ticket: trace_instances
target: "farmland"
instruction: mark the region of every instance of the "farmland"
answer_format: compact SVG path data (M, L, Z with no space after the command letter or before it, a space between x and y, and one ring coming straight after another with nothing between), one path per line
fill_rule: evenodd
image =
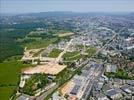
M10 61L6 62L0 63L0 74L1 72L0 77L0 100L8 100L14 91L17 87L19 80L20 73L22 68L24 68L30 66L30 65L23 64L22 62L18 61Z

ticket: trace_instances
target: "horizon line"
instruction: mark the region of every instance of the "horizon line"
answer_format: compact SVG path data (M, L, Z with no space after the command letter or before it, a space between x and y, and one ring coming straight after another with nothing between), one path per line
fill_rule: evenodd
M24 14L37 13L45 13L52 12L50 13L57 12L62 12L60 13L64 12L77 13L134 13L134 11L84 11L86 12L80 11L43 11L39 12L0 12L0 14Z

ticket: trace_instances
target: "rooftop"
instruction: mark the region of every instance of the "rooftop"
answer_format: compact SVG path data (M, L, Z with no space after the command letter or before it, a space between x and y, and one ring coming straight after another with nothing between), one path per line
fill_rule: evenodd
M114 89L110 89L112 90L107 91L106 95L110 97L115 95L119 93Z
M69 93L75 95L78 93L78 92L80 88L80 86L79 85L75 85L71 92Z

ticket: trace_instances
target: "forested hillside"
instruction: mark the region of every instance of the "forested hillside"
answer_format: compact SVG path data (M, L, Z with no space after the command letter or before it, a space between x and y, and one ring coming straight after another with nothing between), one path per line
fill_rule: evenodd
M18 38L23 38L27 32L28 31L26 31L22 29L10 29L12 30L7 29L4 29L0 30L0 62L1 62L7 58L15 55L19 55L23 54L23 48L19 45L20 44L14 41Z
M56 22L53 20L47 21L39 19L38 18L35 22L31 21L34 19L28 20L25 19L22 23L21 19L18 24L4 24L0 25L1 30L0 31L0 62L2 62L8 58L12 57L13 56L22 55L23 53L23 52L25 45L28 49L37 48L45 47L52 43L57 43L55 42L59 41L59 37L58 37L57 33L61 31L67 31L71 30L70 26L67 24L62 24L62 26L59 26L58 22ZM44 30L38 30L38 28L42 28Z

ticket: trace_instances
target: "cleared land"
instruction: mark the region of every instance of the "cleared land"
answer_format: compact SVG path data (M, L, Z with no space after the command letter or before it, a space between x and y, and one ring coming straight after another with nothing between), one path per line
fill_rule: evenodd
M63 37L70 36L74 34L73 32L67 32L63 33L59 33L58 35L59 37Z
M10 97L16 88L18 84L20 76L19 78L19 76L21 72L22 67L23 68L25 68L31 65L24 65L22 62L18 61L10 61L8 62L0 63L0 100L9 100Z
M39 65L35 67L31 68L24 69L23 72L25 74L29 74L42 73L54 75L58 74L60 72L68 66L64 65L60 65L57 63L53 62L49 62L43 65Z

